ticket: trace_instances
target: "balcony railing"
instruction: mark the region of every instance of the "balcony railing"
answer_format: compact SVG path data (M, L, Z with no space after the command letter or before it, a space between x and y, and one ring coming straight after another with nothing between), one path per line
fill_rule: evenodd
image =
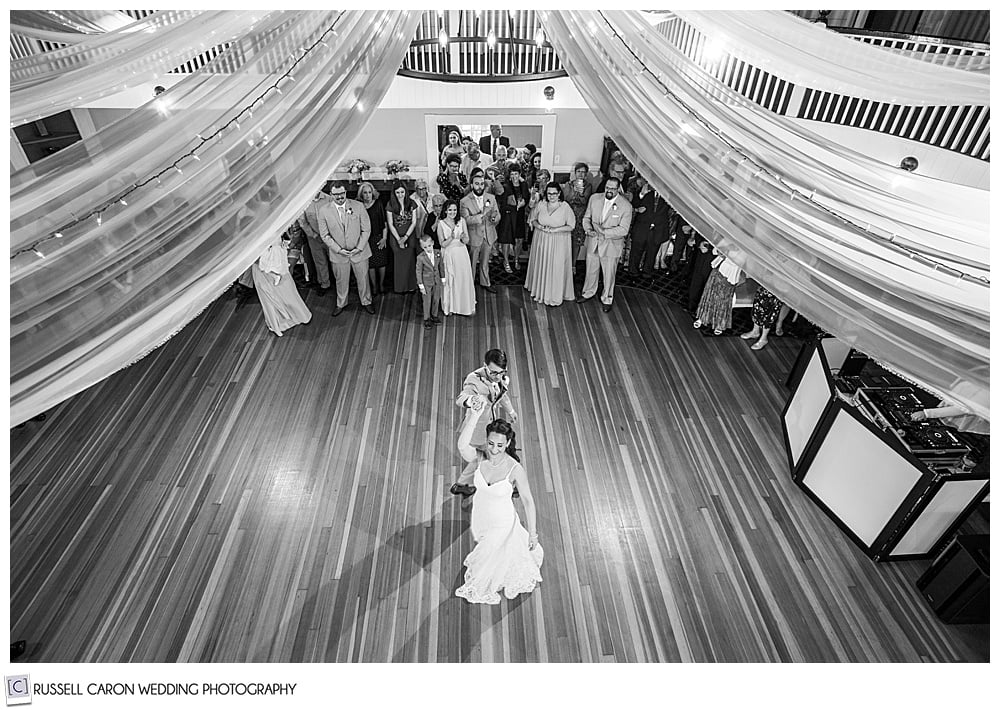
M480 82L534 80L567 75L553 48L539 33L541 26L536 12L532 10L436 11L424 11L415 36L405 57L399 73L404 76L449 81Z
M989 69L990 48L987 44L901 34L831 27L831 29L850 38L924 61L963 70L976 71Z
M657 26L657 30L694 63L738 94L778 114L875 131L925 143L987 161L990 153L989 106L906 106L861 99L796 85L728 54L719 60L705 54L706 37L675 15L664 13L664 19ZM930 53L929 45L941 46L940 59L950 56L943 50L975 43L940 42L924 42L925 47L912 47L913 53ZM854 39L861 41L876 37L871 33L850 30ZM967 46L970 50L987 53L978 60L988 62L988 46ZM908 51L905 46L886 49ZM903 41L902 37L889 37L889 40Z

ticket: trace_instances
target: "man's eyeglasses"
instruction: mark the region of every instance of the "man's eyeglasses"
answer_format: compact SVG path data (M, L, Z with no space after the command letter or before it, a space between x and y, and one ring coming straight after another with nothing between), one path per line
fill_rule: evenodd
M496 370L492 370L488 369L487 374L494 377L498 377L507 374L507 369Z

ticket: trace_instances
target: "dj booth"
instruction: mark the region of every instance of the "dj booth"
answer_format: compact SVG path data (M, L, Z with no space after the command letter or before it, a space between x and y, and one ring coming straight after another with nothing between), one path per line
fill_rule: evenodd
M951 428L933 420L914 422L909 417L916 410L937 406L937 399L913 386L900 386L897 378L860 373L868 359L832 337L804 344L787 383L792 390L782 414L786 450L793 479L841 529L875 561L924 558L935 555L988 492L988 465L976 465L969 448Z

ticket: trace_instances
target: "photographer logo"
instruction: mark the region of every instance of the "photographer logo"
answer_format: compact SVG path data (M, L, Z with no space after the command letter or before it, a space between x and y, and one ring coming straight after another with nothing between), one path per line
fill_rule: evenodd
M5 676L6 706L24 705L31 704L32 700L31 687L28 675Z

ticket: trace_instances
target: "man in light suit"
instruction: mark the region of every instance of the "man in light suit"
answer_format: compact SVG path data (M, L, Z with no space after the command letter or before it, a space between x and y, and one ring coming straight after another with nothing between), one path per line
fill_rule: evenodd
M479 264L480 284L488 293L496 293L496 289L491 286L489 274L489 260L492 248L497 239L496 225L500 222L501 216L495 195L486 193L484 175L479 172L473 172L472 191L460 200L460 214L468 226L470 257L473 269Z
M316 276L314 280L318 285L320 294L326 294L330 287L330 263L328 257L328 251L320 238L318 216L320 208L329 202L330 183L325 183L296 222L306 235L310 255Z
M374 314L368 277L368 262L371 255L368 240L371 230L370 221L366 208L359 202L347 199L345 186L336 183L331 191L331 202L320 208L318 224L321 239L328 249L336 284L337 302L332 314L336 318L347 304L350 272L354 272L361 304L367 312Z
M496 159L495 155L497 146L502 145L508 147L510 146L509 138L501 135L502 130L502 126L498 124L492 124L490 127L490 135L484 136L479 139L479 144L480 150L483 155L489 156L488 162L492 162Z
M629 231L632 218L632 207L627 198L619 193L620 181L615 177L609 177L605 182L605 191L591 196L583 220L583 226L587 237L584 245L586 256L586 274L582 294L576 303L581 304L593 297L597 293L599 274L603 276L604 288L601 298L604 312L609 312L612 307L617 263L623 250L624 239Z

